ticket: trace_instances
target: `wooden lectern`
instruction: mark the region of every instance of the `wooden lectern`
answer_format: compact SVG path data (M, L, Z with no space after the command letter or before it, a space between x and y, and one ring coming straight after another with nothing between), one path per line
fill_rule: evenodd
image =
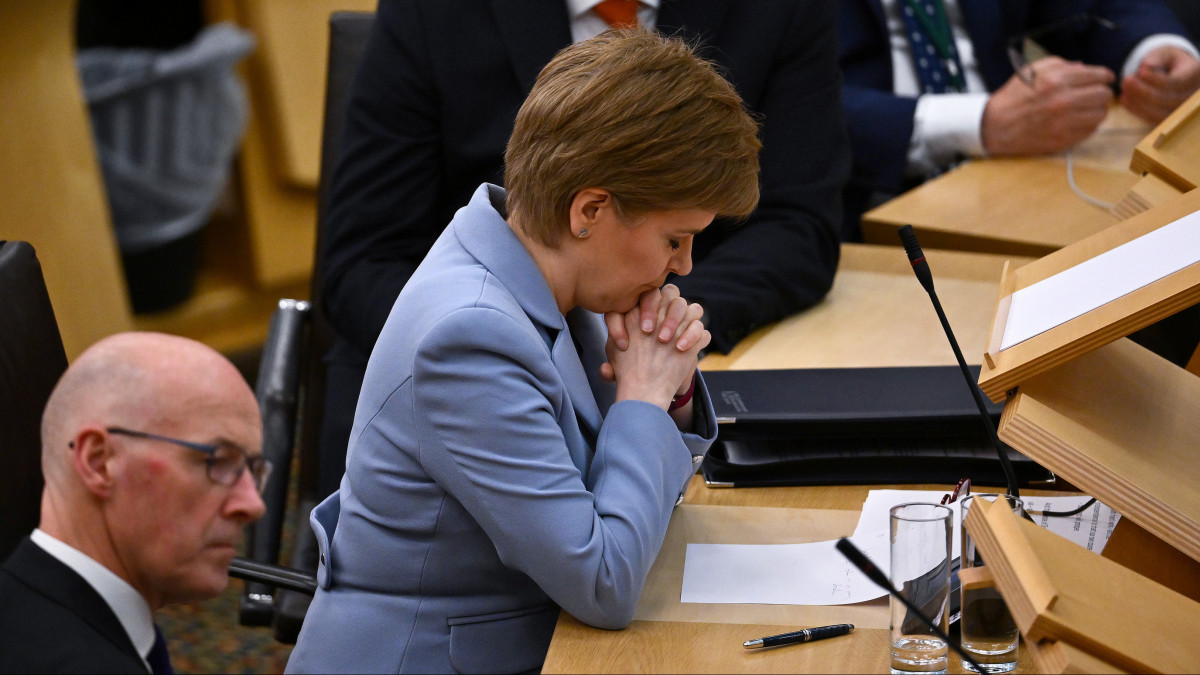
M1200 603L1112 562L1013 514L1011 510L983 502L966 514L965 526L975 541L1040 671L1094 673L1139 672L1173 673L1192 672L1200 662L1200 642L1195 639L1196 626L1200 626Z
M1000 515L986 517L995 526L989 550L979 543L988 562L1007 561L1014 571L1009 579L997 572L997 583L1041 669L1056 672L1178 671L1181 663L1194 670L1200 659L1194 628L1200 623L1200 475L1200 378L1126 339L1126 335L1200 301L1200 190L1192 190L1023 267L1004 269L996 313L979 380L980 388L996 402L1008 398L998 431L1001 439L1124 516L1105 553L1106 560L1042 533L1030 523L1004 524ZM1142 644L1114 636L1129 631L1134 609L1172 603L1188 608L1172 618L1172 630ZM1176 643L1186 643L1188 661L1177 661ZM1076 298L1087 296L1091 303L1070 307ZM1031 305L1043 311L1030 315Z
M1186 101L1137 144L1134 150L1130 166L1131 170L1141 176L1123 199L1114 206L1113 214L1121 218L1127 218L1167 202L1200 185L1200 164L1194 160L1200 155L1200 91Z

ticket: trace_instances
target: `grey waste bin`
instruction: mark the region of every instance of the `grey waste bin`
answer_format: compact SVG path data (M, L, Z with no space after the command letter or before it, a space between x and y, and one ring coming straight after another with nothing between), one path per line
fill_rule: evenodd
M198 262L200 234L220 198L244 130L248 107L244 89L233 68L254 46L252 35L228 23L207 26L190 44L171 50L96 48L81 50L77 59L117 239L135 312L151 312L169 308L191 296Z

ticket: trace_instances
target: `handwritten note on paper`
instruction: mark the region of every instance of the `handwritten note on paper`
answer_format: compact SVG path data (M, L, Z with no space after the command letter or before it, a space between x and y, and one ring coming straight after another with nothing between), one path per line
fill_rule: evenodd
M886 593L857 570L835 547L834 540L801 544L769 545L687 544L681 601L685 603L728 603L826 605L852 604L879 598ZM870 536L851 538L873 561L886 562L888 555L887 532L883 531Z
M1000 349L1004 350L1200 261L1200 211L1184 217L1013 293Z

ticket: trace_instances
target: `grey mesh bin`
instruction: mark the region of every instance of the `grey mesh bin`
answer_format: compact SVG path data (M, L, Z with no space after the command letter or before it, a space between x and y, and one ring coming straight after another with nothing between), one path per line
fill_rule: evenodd
M223 190L246 124L247 98L233 67L255 46L251 34L225 23L206 27L191 44L172 50L93 48L80 51L77 60L118 241L135 311L156 311L174 305L191 294L195 274L200 229L208 222Z

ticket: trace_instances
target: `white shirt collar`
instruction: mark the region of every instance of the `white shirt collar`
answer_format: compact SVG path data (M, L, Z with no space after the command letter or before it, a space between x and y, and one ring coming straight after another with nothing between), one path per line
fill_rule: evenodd
M143 596L124 580L89 556L39 529L34 529L30 539L53 557L69 567L87 582L104 600L111 608L144 662L155 640L153 617L149 606ZM148 672L151 667L146 663Z

